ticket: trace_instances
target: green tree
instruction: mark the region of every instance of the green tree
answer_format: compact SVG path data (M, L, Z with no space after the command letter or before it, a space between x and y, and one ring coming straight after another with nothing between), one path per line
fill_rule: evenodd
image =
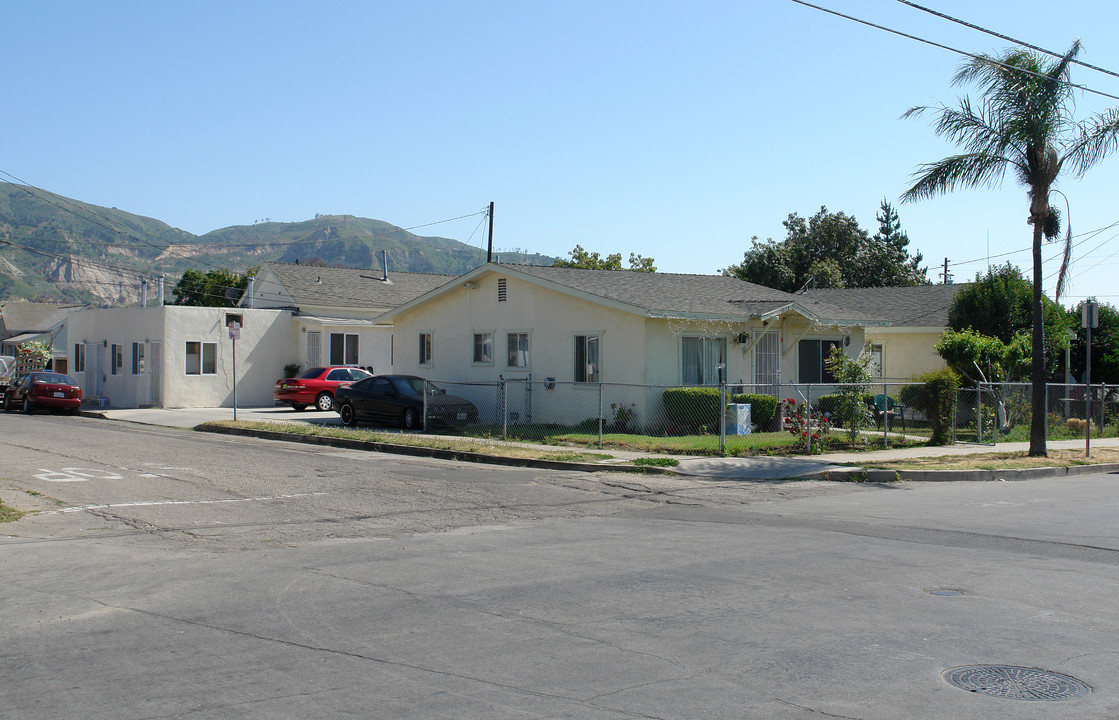
M1019 381L1027 372L1030 353L1030 336L1026 333L1020 333L1006 342L996 337L983 334L971 329L958 330L948 329L933 348L957 374L969 381L969 386L982 382Z
M186 269L173 291L173 300L171 304L189 306L231 307L237 306L243 290L248 286L248 279L256 274L258 268L252 268L244 274L238 274L224 268L203 272L193 269ZM237 291L227 293L227 289Z
M622 268L622 255L618 253L611 254L604 258L597 252L589 252L577 244L573 250L569 252L571 260L557 259L553 262L555 267L562 267L588 269L621 270L625 269L642 272L655 272L654 258L645 258L639 254L629 253L629 268Z
M977 273L975 281L964 286L955 295L949 310L949 327L955 331L972 330L982 335L996 338L1004 344L1011 344L1021 334L1029 335L1032 327L1032 285L1019 268L1009 264L993 267L984 274ZM1062 356L1068 345L1068 335L1065 329L1070 326L1069 314L1058 304L1043 297L1044 347L1048 379L1060 380L1060 367L1063 362Z
M1098 327L1092 330L1091 357L1092 383L1104 382L1110 384L1119 384L1119 310L1107 303L1098 303ZM1073 377L1082 382L1086 368L1086 330L1080 326L1080 321L1083 303L1079 303L1070 317L1070 327L1076 330L1076 337L1072 341L1069 351L1070 369Z
M869 354L863 354L857 359L849 358L839 346L834 346L825 363L839 387L835 390L839 400L836 405L836 416L841 420L848 435L848 440L851 445L856 444L863 429L872 422L873 416L865 401L866 389L872 379L869 368L871 358Z
M909 240L900 229L900 222L892 208L886 204L888 223L872 239L854 218L842 212L830 213L825 206L808 220L792 212L783 223L787 233L785 240L779 243L771 239L763 243L755 236L741 263L723 269L721 274L789 292L795 292L806 286L819 287L868 287L926 284L925 270L918 267L922 255L909 257L907 247Z
M1069 82L1069 70L1081 47L1078 40L1062 58L1052 61L1031 51L1013 48L995 57L980 54L963 65L954 78L956 84L976 83L982 94L981 104L975 108L968 97L961 98L958 107L912 107L903 117L919 116L930 109L936 114L935 132L961 146L964 152L918 167L915 182L902 196L903 202L928 198L962 188L997 186L1008 169L1012 169L1028 193L1033 255L1032 344L1032 410L1029 456L1047 456L1045 421L1046 404L1041 245L1043 235L1056 236L1056 222L1048 201L1053 183L1066 165L1077 178L1113 151L1119 141L1119 111L1114 109L1079 122L1073 120L1073 87ZM1058 280L1058 300L1064 283L1064 272ZM1066 255L1071 239L1066 238Z

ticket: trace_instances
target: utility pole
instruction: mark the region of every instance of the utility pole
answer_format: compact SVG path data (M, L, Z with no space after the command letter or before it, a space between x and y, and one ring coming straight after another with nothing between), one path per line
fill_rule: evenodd
M488 245L487 254L487 264L492 263L493 239L494 217L494 202L490 201L488 213L489 219Z
M943 272L940 274L943 279L943 284L952 284L952 275L950 274L948 269L949 265L949 260L947 257L944 259Z

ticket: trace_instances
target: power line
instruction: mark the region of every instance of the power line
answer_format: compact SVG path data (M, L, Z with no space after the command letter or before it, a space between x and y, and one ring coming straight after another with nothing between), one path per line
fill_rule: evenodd
M1063 54L1051 51L1002 34L923 6L908 0L896 0L901 3L933 15L998 38L1056 58L1064 58ZM1119 73L1114 72L1088 63L1073 59L1071 63L1115 77L1119 78Z
M801 0L791 0L791 2L807 7L876 29L958 54L967 57L989 63L1018 72L1048 80L1052 79L1040 73L1033 72L1020 68L1011 67L991 58L964 51L936 42L842 13ZM1065 81L1057 81L1070 87L1119 101L1119 96L1113 95L1092 89L1085 86Z

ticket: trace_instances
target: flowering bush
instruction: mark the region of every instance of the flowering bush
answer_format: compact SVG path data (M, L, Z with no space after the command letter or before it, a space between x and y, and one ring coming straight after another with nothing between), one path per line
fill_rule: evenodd
M626 425L634 418L636 411L636 405L632 403L628 405L624 403L612 403L610 407L614 415L614 422L619 425Z
M794 398L788 398L782 402L783 427L798 439L799 446L806 452L817 453L822 453L827 442L827 436L830 432L831 426L829 418L813 409L806 404L800 406Z

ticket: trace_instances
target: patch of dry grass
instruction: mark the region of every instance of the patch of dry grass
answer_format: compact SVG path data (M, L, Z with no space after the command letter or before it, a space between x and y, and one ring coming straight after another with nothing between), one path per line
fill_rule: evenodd
M612 455L575 450L569 451L546 451L536 448L482 439L452 438L430 435L321 426L303 423L278 423L263 421L240 421L223 420L207 423L198 427L216 426L302 435L335 438L414 447L423 447L456 452L481 454L508 458L591 463L612 459Z
M1011 452L993 452L976 454L950 455L890 461L875 462L867 467L886 469L962 470L975 469L983 470L1032 468L1045 467L1063 467L1107 463L1119 463L1119 448L1111 447L1092 448L1090 458L1085 458L1084 449L1050 449L1046 458L1029 457L1025 451Z

